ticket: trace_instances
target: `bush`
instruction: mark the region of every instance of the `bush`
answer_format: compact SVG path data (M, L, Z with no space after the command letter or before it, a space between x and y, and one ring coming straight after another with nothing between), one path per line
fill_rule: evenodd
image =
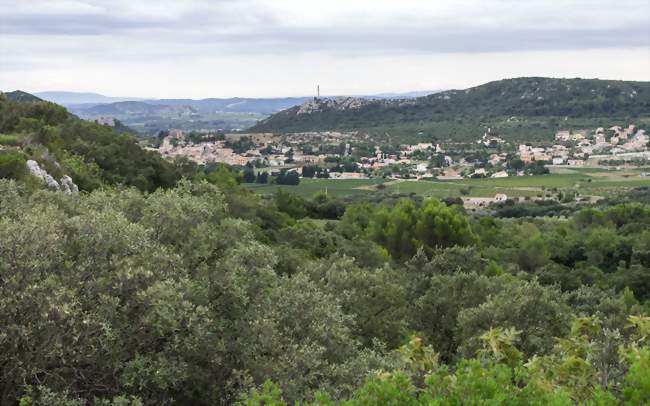
M26 156L20 152L12 151L10 152L0 152L0 178L21 179L29 173L26 164Z
M19 141L17 136L9 135L4 135L0 134L0 145L14 146L19 145Z

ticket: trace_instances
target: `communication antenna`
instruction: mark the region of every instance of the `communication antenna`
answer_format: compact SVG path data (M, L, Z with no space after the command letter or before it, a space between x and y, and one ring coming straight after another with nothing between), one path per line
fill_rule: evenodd
M320 98L320 88L318 84L317 85L317 98Z

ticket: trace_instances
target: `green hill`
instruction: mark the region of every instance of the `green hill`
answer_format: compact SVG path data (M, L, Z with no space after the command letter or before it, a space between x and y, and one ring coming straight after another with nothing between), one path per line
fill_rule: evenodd
M23 91L17 90L15 91L3 93L7 99L12 101L19 102L42 102L43 100L38 97Z
M405 126L410 129L425 128L431 123L450 122L467 119L471 121L488 121L500 117L564 117L588 119L603 117L636 117L650 114L650 82L640 82L587 79L558 79L534 77L500 80L464 90L451 90L413 99L393 100L371 100L349 99L343 100L315 99L301 106L296 106L273 115L248 130L252 132L281 132L366 129L398 129Z
M166 161L155 152L147 151L140 147L136 138L130 134L120 130L123 126L112 127L82 120L71 114L63 107L40 99L25 92L16 91L8 93L0 94L0 178L29 179L29 174L26 167L27 160L34 160L51 175L56 179L69 175L82 190L90 190L106 185L124 184L148 191L161 187L173 186L180 177L180 173L174 165Z

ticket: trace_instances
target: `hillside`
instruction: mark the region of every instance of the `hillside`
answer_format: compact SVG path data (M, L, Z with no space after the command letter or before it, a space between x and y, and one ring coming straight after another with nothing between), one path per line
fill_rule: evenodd
M377 127L392 127L413 124L421 124L469 117L474 118L522 116L529 117L553 116L557 117L586 118L608 116L628 117L650 114L650 82L615 81L591 79L558 79L533 77L501 80L463 90L451 90L413 99L387 100L336 99L313 99L300 106L296 106L273 115L248 130L252 132L284 132L341 129L365 129Z
M121 184L149 191L162 187L172 187L180 177L178 170L154 152L146 151L139 146L135 137L120 130L125 127L117 122L113 126L84 121L71 114L63 107L40 99L25 92L18 91L0 95L0 177L29 181L34 167L44 171L42 178L53 179L70 179L82 190L92 190L104 186Z
M39 102L43 101L43 100L29 93L18 90L15 91L3 93L7 99L16 102Z

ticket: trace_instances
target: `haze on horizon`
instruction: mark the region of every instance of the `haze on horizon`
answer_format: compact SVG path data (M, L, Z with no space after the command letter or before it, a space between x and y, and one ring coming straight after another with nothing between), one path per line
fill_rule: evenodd
M0 90L50 91L55 90L96 92L111 96L131 96L159 98L252 97L304 96L313 94L319 82L323 95L368 94L436 89L464 88L503 78L525 76L574 77L650 81L650 4L645 0L570 0L554 1L476 0L454 1L403 0L307 1L294 0L148 1L112 0L0 0Z

